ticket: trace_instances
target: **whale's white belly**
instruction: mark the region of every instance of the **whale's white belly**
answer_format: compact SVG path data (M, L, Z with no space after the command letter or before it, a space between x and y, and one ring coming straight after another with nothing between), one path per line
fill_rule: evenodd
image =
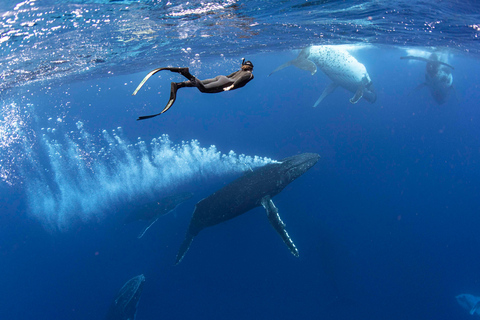
M311 46L308 59L315 63L332 81L354 93L360 85L365 84L365 80L371 81L366 69L364 65L360 63L346 50L333 46L326 45L322 46Z

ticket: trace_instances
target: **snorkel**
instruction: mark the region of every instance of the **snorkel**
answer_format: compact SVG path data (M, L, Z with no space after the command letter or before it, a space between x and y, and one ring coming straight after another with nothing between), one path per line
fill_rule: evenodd
M242 61L241 68L244 69L246 68L254 70L253 69L253 65L251 61L245 61L245 58L242 58Z

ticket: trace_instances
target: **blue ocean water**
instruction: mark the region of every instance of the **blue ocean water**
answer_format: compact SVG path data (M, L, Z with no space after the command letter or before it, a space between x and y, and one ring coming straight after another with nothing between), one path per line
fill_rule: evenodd
M5 1L0 2L1 93L0 132L0 254L0 309L1 319L104 319L116 293L128 279L144 273L146 280L135 319L468 319L473 317L457 303L455 296L464 293L480 296L479 209L480 113L478 109L480 74L478 41L480 8L475 1L169 1ZM316 152L322 157L317 164L273 199L301 256L293 257L268 222L262 207L199 233L182 262L174 267L176 253L184 238L195 204L250 169L303 152ZM296 57L302 48L311 45L343 45L365 66L376 89L377 101L350 103L353 93L339 87L316 108L311 107L331 81L320 69L315 75L291 66L268 77L275 68ZM253 62L255 78L243 88L211 96L192 88L180 89L175 105L166 113L152 120L136 121L136 117L161 111L168 99L171 81L184 81L178 74L162 72L151 78L136 96L130 95L150 69L166 66L186 66L201 80L237 70L243 57ZM403 55L429 56L432 52L440 53L445 62L453 66L453 87L444 104L438 104L426 88L415 88L425 81L425 62L400 60ZM146 222L124 224L125 217L146 202L182 191L193 192L193 198L179 205L174 211L160 218L141 239L136 239Z

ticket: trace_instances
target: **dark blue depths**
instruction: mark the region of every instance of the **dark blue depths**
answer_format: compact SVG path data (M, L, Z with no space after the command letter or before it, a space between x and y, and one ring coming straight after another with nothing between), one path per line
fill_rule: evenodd
M302 152L316 152L322 156L318 164L273 199L300 253L300 258L293 257L268 223L263 209L259 208L238 218L205 230L198 236L181 264L173 266L177 250L183 239L195 203L237 176L229 175L185 185L196 195L169 215L162 217L139 241L136 237L143 224L123 225L120 218L125 212L124 203L104 212L104 219L72 223L67 232L48 232L29 215L21 186L3 187L0 194L3 212L0 225L2 312L5 319L103 319L115 294L128 279L143 272L146 280L136 319L316 319L468 319L470 315L456 304L455 295L462 293L480 294L478 218L479 174L477 168L480 159L478 89L480 64L460 56L453 58L455 92L443 106L436 105L427 90L413 91L423 79L424 65L403 63L401 50L373 49L360 51L356 58L366 65L377 90L378 100L374 105L363 101L350 105L351 93L339 88L316 109L311 107L329 81L323 74L313 75L291 67L267 78L274 68L297 55L290 52L249 57L255 64L255 80L240 90L217 95L204 95L193 89L182 89L173 108L163 115L150 121L136 122L137 116L161 110L166 102L170 78L156 77L148 81L150 88L134 97L129 96L145 73L72 84L29 99L41 115L56 116L52 106L71 101L67 123L82 120L91 132L121 127L132 142L140 135L145 142L166 132L174 142L197 138L204 147L214 143L221 152L230 151L279 159ZM227 71L218 67L198 76L204 78ZM59 92L70 91L64 102Z

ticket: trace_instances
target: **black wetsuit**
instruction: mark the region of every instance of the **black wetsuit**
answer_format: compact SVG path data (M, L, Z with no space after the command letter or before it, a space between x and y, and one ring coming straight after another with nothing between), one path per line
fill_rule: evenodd
M157 116L167 111L172 106L176 99L176 93L179 88L188 87L197 87L200 92L207 93L217 93L236 89L244 86L255 77L252 75L253 65L252 68L248 70L239 70L227 76L221 75L211 79L200 80L191 75L188 68L162 68L156 69L149 73L135 91L134 95L146 81L152 75L159 71L166 70L178 73L190 80L176 83L172 81L171 88L170 98L165 108L160 113L152 115L139 117L137 120L143 120Z
M182 70L178 72L190 80L184 82L176 83L177 88L188 87L197 87L201 92L206 93L217 93L225 91L225 89L233 85L233 86L230 90L236 89L245 86L254 77L251 71L239 70L227 76L221 75L211 79L199 80L189 73L188 68ZM176 71L170 70L174 72Z

